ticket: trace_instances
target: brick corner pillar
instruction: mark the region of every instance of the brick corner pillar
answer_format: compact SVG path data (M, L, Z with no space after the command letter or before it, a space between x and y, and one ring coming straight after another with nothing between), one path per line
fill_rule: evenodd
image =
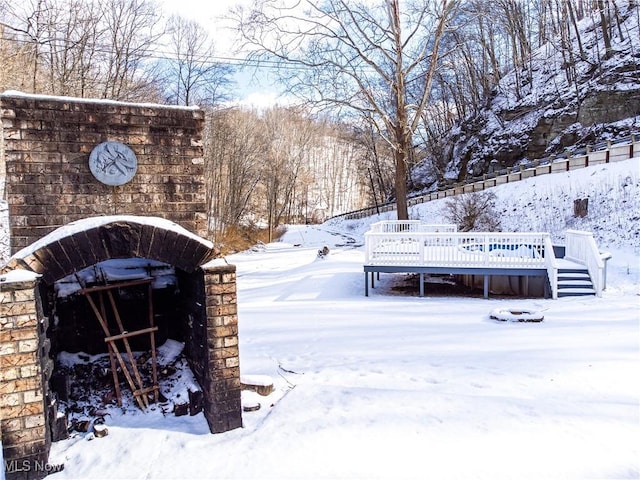
M50 441L46 425L45 398L43 391L43 361L41 357L47 350L43 344L46 340L45 323L38 320L43 318L37 292L38 278L26 280L18 271L0 275L0 425L6 478L9 480L42 478L47 475L46 466L50 448Z
M238 335L237 296L236 289L236 267L219 261L213 261L203 267L206 299L206 310L208 370L203 387L206 391L204 413L212 433L221 433L243 426L242 417Z

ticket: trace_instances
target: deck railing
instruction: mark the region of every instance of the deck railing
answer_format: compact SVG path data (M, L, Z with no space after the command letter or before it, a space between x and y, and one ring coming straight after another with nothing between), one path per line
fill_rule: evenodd
M555 251L551 239L550 235L546 234L544 241L544 250L547 254L545 256L545 260L551 294L552 299L558 299L558 268L555 255Z
M374 223L370 225L370 231L379 233L418 232L457 232L457 226L453 224L425 224L418 220L389 220Z
M605 281L605 265L596 243L591 232L571 230L566 230L566 243L565 258L583 265L588 269L595 292L597 296L601 296Z
M397 265L459 267L531 268L552 269L555 259L549 233L511 233L477 232L452 233L438 232L380 232L370 231L365 234L365 265Z
M455 225L422 224L418 221L384 221L375 223L365 235L365 266L402 266L467 268L546 269L553 299L557 298L558 290L558 265L549 233L462 232L455 232ZM596 295L600 297L605 286L605 262L598 249L592 233L583 231L567 230L566 237L565 259L583 265L588 270Z

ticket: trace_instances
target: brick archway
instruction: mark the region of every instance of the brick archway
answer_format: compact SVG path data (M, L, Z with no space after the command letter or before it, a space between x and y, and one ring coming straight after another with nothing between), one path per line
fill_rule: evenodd
M7 265L0 265L0 430L8 479L23 478L26 464L34 474L35 466L46 463L51 440L50 421L55 420L49 388L55 353L50 347L56 333L49 323L56 294L56 282L92 266L119 259L145 259L173 266L179 285L178 321L184 329L185 352L195 377L205 395L204 414L213 434L242 426L235 267L224 260L212 261L213 245L203 238L207 235L206 187L202 140L206 114L198 108L120 102L6 92L0 96L3 147L0 176L6 174L6 199L9 206L9 243L12 256ZM128 145L137 156L137 173L131 181L117 188L98 182L89 168L88 158L98 142L115 141Z
M146 258L173 265L187 272L192 272L212 257L214 252L212 244L170 221L155 217L116 216L85 218L55 230L30 246L18 252L12 257L7 265L8 269L22 268L38 273L47 284L51 284L60 279L84 268L109 259L128 258Z
M223 260L210 261L214 253L212 244L170 221L152 217L114 216L83 219L59 228L14 255L0 277L0 312L2 316L0 342L3 360L0 364L0 391L4 398L0 405L0 432L7 479L24 478L22 466L27 465L31 472L39 465L45 465L51 444L54 420L58 417L57 406L50 382L55 366L52 340L57 334L50 326L46 310L50 310L52 300L47 294L58 280L92 265L112 259L143 258L157 261L177 267L180 284L179 312L186 358L203 395L202 411L212 433L225 432L242 426L241 390L238 342L236 279L236 267ZM23 275L26 270L39 275Z

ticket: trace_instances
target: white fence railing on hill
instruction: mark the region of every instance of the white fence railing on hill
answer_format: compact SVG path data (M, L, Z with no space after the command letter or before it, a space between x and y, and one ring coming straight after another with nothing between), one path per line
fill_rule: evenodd
M591 151L588 147L584 154L562 158L551 157L546 159L536 160L527 165L523 165L493 174L485 174L483 177L469 183L413 197L408 198L408 207L438 199L446 198L462 194L482 191L503 184L510 183L542 175L570 171L600 164L617 162L637 157L640 151L640 135L632 135L628 142L616 144L608 143L604 150ZM395 201L338 215L333 218L357 219L396 210Z
M565 240L566 245L565 250L565 259L584 265L588 270L595 291L597 296L601 296L603 290L605 286L605 265L592 233L583 231L567 230Z

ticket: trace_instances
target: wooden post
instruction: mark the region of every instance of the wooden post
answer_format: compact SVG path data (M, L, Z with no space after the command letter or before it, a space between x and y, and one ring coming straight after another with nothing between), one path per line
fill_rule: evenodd
M152 285L153 284L149 283L148 288L148 303L149 325L152 330L150 333L150 338L152 357L152 381L154 386L158 386L157 369L157 359L155 337L155 332L158 328L154 324L153 298L152 295ZM159 399L159 388L155 388L153 392L154 394L154 403L157 403Z
M112 344L108 342L108 348L112 373L118 406L122 406L122 399L120 386L117 372L116 359L116 354ZM102 318L106 318L106 311L104 302L102 296L100 296L100 302L101 312Z
M120 336L125 346L134 376L137 383L137 387L134 391L134 396L136 391L144 388L142 380L136 365L136 360L131 349L128 339L130 335L125 335L126 333L121 319L111 290L107 290L107 294L117 323L121 333ZM145 408L149 406L147 397L143 395L142 400ZM116 343L112 339L111 343ZM106 337L104 341L107 341Z

